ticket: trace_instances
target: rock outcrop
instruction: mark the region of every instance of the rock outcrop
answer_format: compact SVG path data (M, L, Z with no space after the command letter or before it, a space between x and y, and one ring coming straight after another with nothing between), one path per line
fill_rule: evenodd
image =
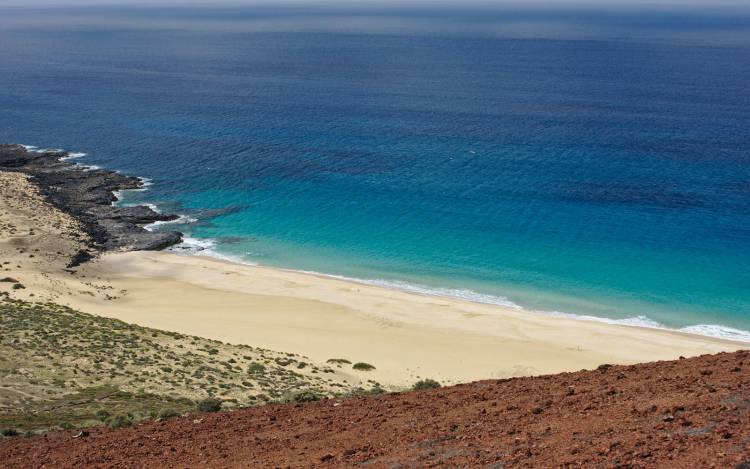
M92 240L90 250L95 251L126 250L160 250L182 242L182 233L170 231L148 231L142 226L158 221L170 221L176 219L175 215L161 214L146 206L120 207L112 205L118 200L115 191L138 189L143 187L143 181L137 177L125 176L113 171L86 168L66 161L69 153L60 151L31 151L20 145L0 144L0 170L21 172L29 175L45 197L57 208L71 215L80 221ZM86 254L82 254L70 263L75 266L88 258Z

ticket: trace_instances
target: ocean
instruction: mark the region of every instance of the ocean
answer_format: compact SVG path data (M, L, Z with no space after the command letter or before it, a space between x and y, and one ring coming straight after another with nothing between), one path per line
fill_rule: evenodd
M681 9L607 10L422 7L287 7L158 7L0 8L0 141L83 153L77 161L147 178L149 190L124 194L121 203L150 203L164 211L182 214L180 222L150 228L183 230L189 241L180 251L222 256L241 261L346 277L397 288L455 296L553 314L570 315L750 340L750 195L750 11Z

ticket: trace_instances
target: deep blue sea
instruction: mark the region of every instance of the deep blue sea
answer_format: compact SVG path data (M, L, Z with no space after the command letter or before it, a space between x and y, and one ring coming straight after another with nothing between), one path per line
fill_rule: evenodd
M126 193L123 203L150 203L185 216L184 223L161 227L185 231L192 247L249 262L330 274L520 306L530 310L585 315L731 336L750 329L750 12L739 10L554 10L410 8L382 11L375 8L102 8L0 10L0 141L87 153L79 161L150 179L148 191Z

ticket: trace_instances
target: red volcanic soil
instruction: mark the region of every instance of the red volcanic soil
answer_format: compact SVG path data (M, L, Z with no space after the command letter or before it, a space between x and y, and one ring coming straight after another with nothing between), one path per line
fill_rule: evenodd
M750 353L742 351L673 361L627 366L603 366L596 370L528 378L485 381L439 389L360 398L335 399L302 404L271 405L218 414L198 414L116 430L93 428L88 435L75 438L76 431L59 432L31 438L6 438L0 444L0 466L13 467L322 467L514 467L721 467L750 468Z

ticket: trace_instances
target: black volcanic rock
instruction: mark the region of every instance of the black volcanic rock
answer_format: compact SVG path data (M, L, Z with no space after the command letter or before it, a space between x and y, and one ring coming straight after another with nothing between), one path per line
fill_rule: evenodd
M94 257L87 251L83 250L79 250L78 253L73 256L67 266L68 269L79 266L84 263L92 259Z
M165 215L157 212L147 206L133 206L123 207L101 206L101 205L89 209L87 212L100 218L105 218L126 223L137 223L135 224L151 223L159 221L171 221L179 218L175 215Z
M160 250L181 242L183 236L178 232L154 232L144 229L142 225L160 221L173 221L177 216L161 214L146 206L120 207L111 205L117 200L116 191L142 188L144 183L138 178L122 175L116 172L98 169L88 169L63 160L69 153L53 151L32 152L19 145L0 144L0 170L21 172L30 175L43 194L54 206L80 220L93 241L91 248L95 250ZM78 253L75 259L70 260L72 265L77 265L89 259L86 254Z

